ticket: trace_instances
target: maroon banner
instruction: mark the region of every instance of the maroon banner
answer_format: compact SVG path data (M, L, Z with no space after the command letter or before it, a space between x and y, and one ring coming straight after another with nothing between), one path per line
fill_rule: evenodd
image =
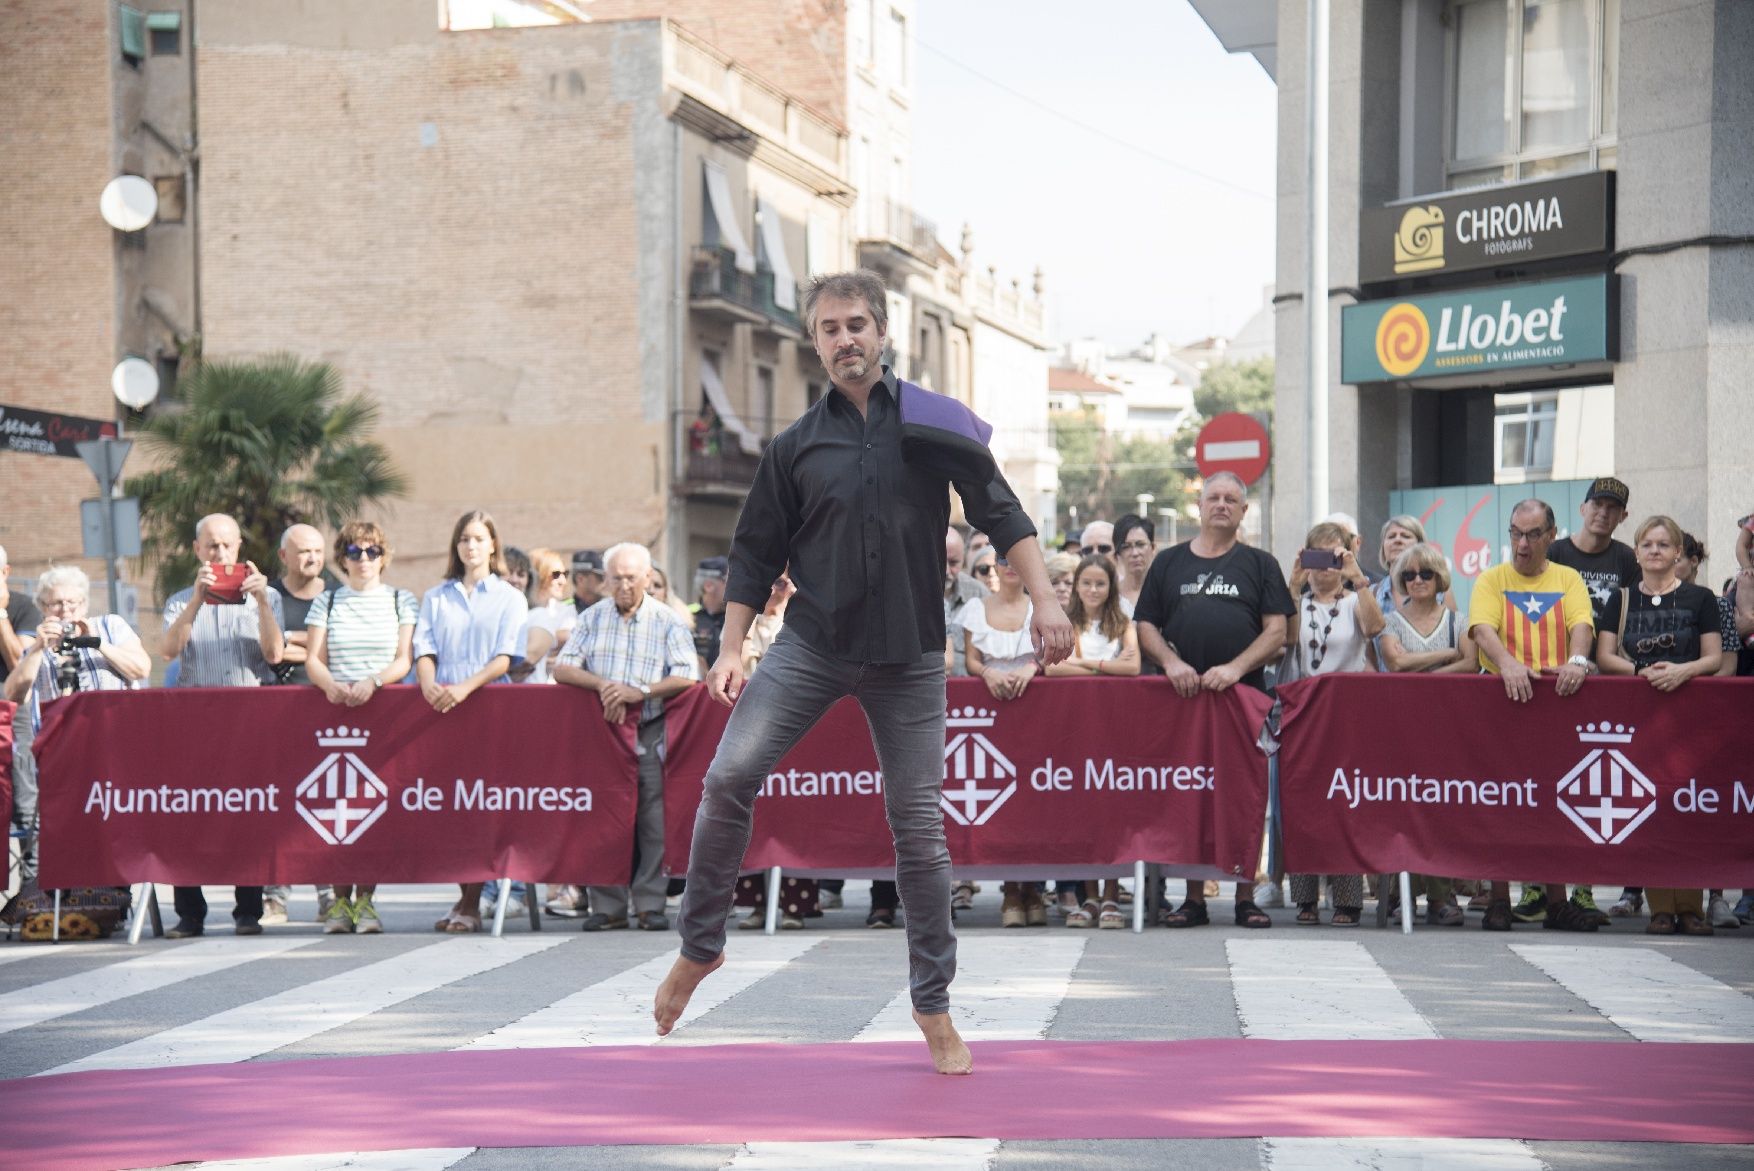
M1182 701L1164 679L1039 679L1020 700L996 702L977 679L949 680L943 809L952 862L961 867L1118 866L1141 860L1252 878L1257 862L1266 804L1266 759L1255 744L1270 701L1247 686ZM844 699L777 765L755 807L754 831L744 869L861 870L894 867L893 841L884 816L881 775L862 710ZM705 774L731 712L697 688L669 705L666 774L666 864L671 873L683 874Z
M1303 680L1279 689L1284 706L1279 770L1286 869L1306 873L1413 872L1471 878L1680 887L1744 887L1754 879L1754 680L1698 678L1673 693L1659 693L1643 679L1590 678L1572 697L1558 697L1552 678L1538 680L1530 703L1512 703L1495 676L1337 675Z
M0 824L10 826L13 791L13 751L14 737L13 720L17 706L0 699Z
M36 746L41 793L41 878L44 888L125 884L145 880L182 884L363 883L478 881L507 875L522 880L617 885L629 880L637 776L631 727L606 725L596 695L574 688L489 686L446 715L434 712L415 687L387 687L359 709L333 705L313 687L86 692L49 704Z

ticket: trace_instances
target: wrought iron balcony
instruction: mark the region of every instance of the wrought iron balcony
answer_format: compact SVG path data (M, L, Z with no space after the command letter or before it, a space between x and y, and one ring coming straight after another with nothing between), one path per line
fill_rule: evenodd
M733 320L766 327L793 337L802 337L803 329L798 314L777 304L775 298L775 276L771 270L760 268L751 274L736 267L734 252L729 248L703 246L695 248L689 279L689 294L691 307Z

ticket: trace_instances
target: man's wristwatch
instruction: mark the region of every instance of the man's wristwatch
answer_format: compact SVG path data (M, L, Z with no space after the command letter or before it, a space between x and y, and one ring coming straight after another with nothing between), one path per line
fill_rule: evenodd
M1580 667L1587 671L1591 668L1591 663L1587 656L1579 654L1571 656L1567 661L1566 665Z
M650 698L651 694L651 687L644 684L637 684L638 689L645 697Z

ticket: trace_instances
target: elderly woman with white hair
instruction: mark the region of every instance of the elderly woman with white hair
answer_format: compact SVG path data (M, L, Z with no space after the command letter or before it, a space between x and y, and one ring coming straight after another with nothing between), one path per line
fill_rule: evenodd
M110 613L94 619L88 615L90 582L86 574L72 565L48 569L38 580L37 601L43 615L36 636L4 683L5 699L28 707L33 729L40 728L42 705L76 691L135 689L150 673L150 658L138 636L120 616Z

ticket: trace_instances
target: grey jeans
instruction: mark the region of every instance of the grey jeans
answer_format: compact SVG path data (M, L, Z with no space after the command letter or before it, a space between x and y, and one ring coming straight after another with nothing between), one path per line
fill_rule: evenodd
M854 663L828 658L783 633L739 697L707 775L695 824L680 924L682 955L703 963L723 952L735 883L751 837L754 802L778 760L840 699L852 695L864 710L881 768L886 816L895 842L897 883L904 911L910 960L910 993L915 1010L927 1015L949 1011L948 987L955 974L956 941L950 911L950 863L940 805L944 766L946 688L942 652L933 652L907 664Z

